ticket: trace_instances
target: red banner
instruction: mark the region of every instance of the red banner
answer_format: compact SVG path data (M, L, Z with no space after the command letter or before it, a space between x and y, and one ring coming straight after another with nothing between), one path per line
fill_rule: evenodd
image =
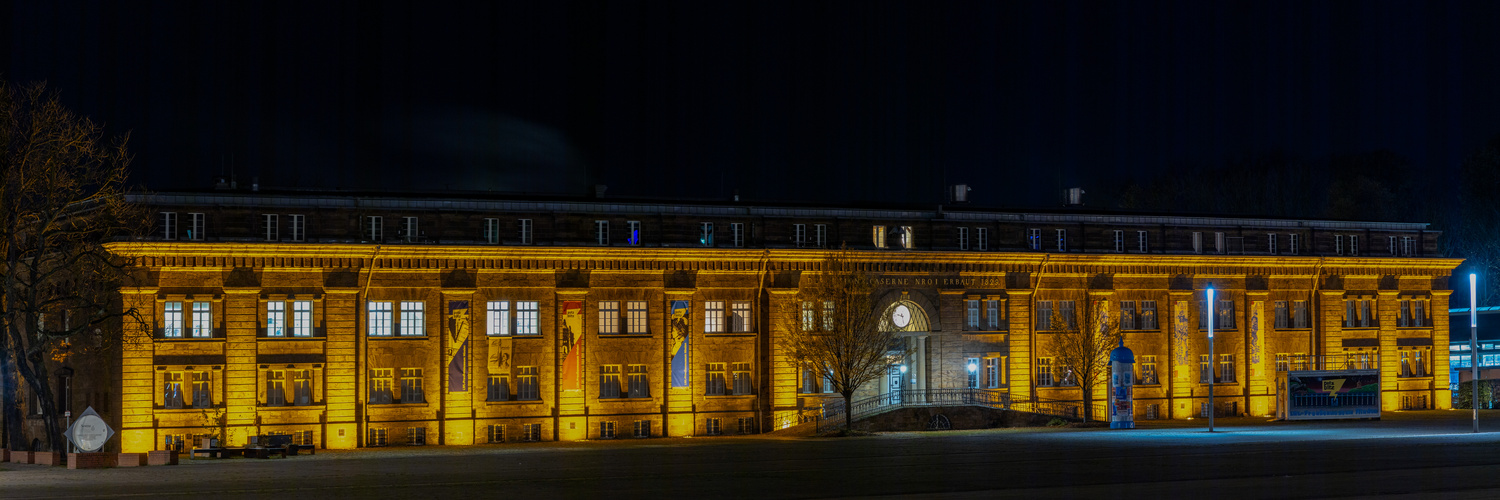
M565 301L562 327L560 352L564 358L561 371L561 389L565 391L582 390L582 372L581 368L582 344L584 336L582 301Z

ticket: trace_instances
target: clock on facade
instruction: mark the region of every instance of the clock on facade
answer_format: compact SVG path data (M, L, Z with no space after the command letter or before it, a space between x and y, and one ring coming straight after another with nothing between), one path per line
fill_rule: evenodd
M891 314L891 320L894 325L899 328L905 328L910 324L911 316L909 308L904 305L897 305L893 310Z

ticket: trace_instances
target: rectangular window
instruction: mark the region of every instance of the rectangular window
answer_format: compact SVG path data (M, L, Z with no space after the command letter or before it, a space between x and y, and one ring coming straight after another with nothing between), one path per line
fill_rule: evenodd
M174 212L161 212L162 230L162 238L165 240L177 240L177 214Z
M824 301L822 313L822 326L824 330L830 331L834 328L835 320L835 306L833 301Z
M1277 353L1275 356L1275 370L1278 372L1285 372L1289 370L1289 355L1286 353Z
M957 244L960 250L969 250L969 228L965 227L957 227Z
M1219 373L1220 377L1219 382L1228 383L1232 383L1236 381L1236 374L1234 362L1234 354L1219 354Z
M744 247L745 239L744 223L731 223L732 246L736 248L740 248Z
M1218 300L1218 307L1215 312L1216 314L1216 329L1220 329L1230 330L1236 328L1235 321L1235 302L1232 300Z
M484 221L483 238L486 243L491 244L498 244L500 241L500 235L499 218L485 218Z
M899 230L900 232L900 245L902 249L910 250L914 248L915 239L914 236L914 231L912 226L900 226Z
M369 404L390 404L394 402L393 385L393 369L385 368L387 369L371 369Z
M628 398L650 398L650 384L647 369L647 365L641 364L629 365Z
M990 357L985 359L986 386L989 388L996 388L1000 387L1001 383L1000 375L1001 371L1000 366L1002 358L998 357Z
M704 333L724 333L724 301L707 301L705 304L705 314Z
M987 307L987 316L988 326L990 330L995 331L1002 329L1002 310L1000 306L1000 300L991 299L986 301Z
M1401 237L1401 255L1409 257L1415 255L1415 239L1411 237Z
M1336 255L1344 255L1344 235L1335 235L1335 244Z
M979 387L979 380L980 358L968 358L965 366L965 370L967 374L967 388L974 389ZM969 369L969 367L973 367L973 369Z
M744 333L753 332L753 323L751 305L750 301L736 301L731 303L731 311L730 322L731 331L738 333Z
M180 409L184 407L184 401L182 389L183 376L182 372L169 372L164 374L163 399L164 408L171 409ZM40 410L39 403L33 407Z
M1345 302L1346 315L1344 327L1350 328L1375 327L1377 323L1372 315L1372 300L1366 299L1346 299Z
M510 313L508 301L487 301L487 309L486 322L488 335L493 336L505 336L510 335Z
M538 367L534 366L522 366L517 368L517 381L518 385L517 396L517 400L540 400L540 391L538 373Z
M182 306L182 302L174 301L163 303L163 336L166 338L179 338L183 337L183 328L184 322Z
M266 383L266 389L265 406L284 406L286 403L285 386L285 373L276 369L275 371L265 371Z
M816 224L814 227L814 246L818 248L822 248L827 246L827 224Z
M755 432L755 425L754 418L750 417L739 417L737 420L739 434L751 434Z
M1155 330L1159 329L1157 315L1156 301L1152 300L1142 300L1140 303L1140 328L1143 330Z
M1143 230L1137 230L1138 242L1138 251L1141 253L1148 253L1149 249L1148 240L1148 232Z
M271 337L281 337L285 336L285 302L279 301L271 301L266 303L267 308L266 331L266 336Z
M615 439L615 422L611 421L603 421L599 423L599 439Z
M1429 371L1426 365L1427 361L1424 355L1424 349L1419 349L1414 351L1413 376L1418 377L1424 377L1428 375Z
M714 224L709 222L700 223L700 245L706 247L714 247Z
M1056 231L1057 251L1062 252L1067 251L1067 246L1066 229L1057 229Z
M531 424L523 424L523 433L522 440L526 442L536 442L541 440L541 424L537 423L533 423Z
M297 242L301 242L305 240L305 216L298 214L290 214L289 218L291 234L290 237L291 241Z
M1053 330L1052 305L1052 301L1037 301L1034 329L1038 331Z
M620 305L619 301L599 301L598 306L599 321L598 328L598 333L602 335L616 334L620 334L620 322L621 318Z
M1027 240L1028 248L1032 250L1040 250L1040 245L1041 230L1038 228L1030 228L1027 233Z
M722 396L726 394L726 384L725 363L708 363L706 366L706 395L715 396Z
M793 224L793 240L794 246L800 248L805 246L806 240L806 224Z
M972 300L966 300L966 326L968 330L978 330L980 323L980 307L979 300L976 299Z
M188 239L192 241L203 241L206 236L206 217L204 213L189 213L190 219L190 224L188 234Z
M1403 299L1399 301L1397 325L1399 327L1406 327L1410 326L1410 300Z
M488 376L486 401L508 401L510 398L509 379L504 375L492 374Z
M1388 247L1389 255L1394 256L1398 256L1397 236L1388 236Z
M262 214L262 223L261 228L264 241L278 241L278 215L274 214Z
M293 301L293 311L292 334L295 337L309 337L313 336L312 301Z
M646 301L629 301L627 304L627 328L626 333L631 334L649 334L647 303Z
M627 228L628 232L627 237L627 243L632 246L639 246L641 243L641 221L627 221Z
M1290 316L1287 301L1275 301L1274 304L1275 316L1274 323L1274 327L1279 329L1284 328L1290 328Z
M1306 301L1302 301L1293 301L1293 328L1307 328L1309 327L1307 306Z
M987 251L988 233L987 228L976 228L976 242L977 250L982 251Z
M608 221L599 220L595 222L595 230L596 242L598 245L605 246L609 246L609 225Z
M1273 233L1267 233L1267 253L1273 255L1278 254L1277 234Z
M421 301L402 301L400 304L400 320L399 327L401 336L425 336L424 307L425 303Z
M515 335L539 335L539 303L535 301L517 301L515 304L516 314Z
M1413 312L1413 326L1422 327L1427 327L1432 326L1428 321L1426 313L1427 300L1413 300L1414 309Z
M1210 356L1206 354L1202 354L1200 357L1200 383L1212 383L1213 379L1212 366Z
M212 399L212 384L211 373L207 371L196 371L192 373L192 408L210 408L213 406Z
M1069 300L1064 301L1057 301L1058 307L1058 312L1066 328L1070 330L1077 330L1077 317L1075 311L1075 301Z
M1354 256L1358 256L1358 236L1354 235L1349 235L1349 255Z
M1135 301L1120 301L1120 328L1123 330L1133 330L1137 329L1137 316L1135 310Z
M425 398L422 381L422 368L403 368L401 371L401 403L425 403Z
M620 381L621 369L620 365L602 365L600 368L599 393L598 397L601 399L614 399L621 398L622 394Z
M209 338L213 336L212 304L208 302L192 302L192 337L197 338Z
M872 226L872 234L873 244L875 248L886 248L886 228L882 225Z
M814 313L811 301L803 301L801 307L801 329L804 331L814 331Z
M407 427L407 445L412 446L416 446L425 445L425 435L426 427Z
M751 364L743 362L732 363L732 375L734 395L752 395L754 393L751 375Z
M1215 249L1216 253L1221 254L1225 254L1227 249L1226 242L1225 233L1221 232L1215 232Z
M518 219L518 225L520 244L525 245L529 245L533 243L533 227L531 219Z
M1156 356L1153 355L1141 356L1141 375L1139 384L1146 385L1159 385L1157 370Z
M1114 251L1117 253L1125 253L1125 238L1123 230L1114 230Z
M383 242L383 216L367 216L363 225L363 231L366 241L377 243Z
M1412 371L1410 359L1411 351L1406 351L1404 350L1400 352L1400 368L1399 377L1412 377Z
M418 217L410 216L404 216L403 223L401 232L401 236L405 242L410 243L417 242L420 236L419 225L419 221Z
M707 435L721 435L722 433L719 418L707 418L705 421L705 430Z
M1288 253L1292 255L1298 255L1300 251L1300 235L1296 234L1290 234L1288 239L1289 243L1288 248L1289 252Z
M312 370L298 370L294 372L294 400L293 404L297 406L307 406L313 404L313 392L312 387L313 381Z
M1055 385L1052 368L1052 358L1048 357L1037 358L1037 386L1051 386Z
M387 437L387 431L383 428L368 428L368 434L369 434L366 445L374 447L385 446L388 444Z
M1200 254L1203 253L1203 247L1202 232L1192 232L1191 237L1191 242L1193 254L1194 253Z
M505 434L506 425L497 425L493 424L491 425L487 425L487 435L488 437L487 442L493 444L505 442Z
M367 303L368 315L368 336L391 336L393 333L392 323L393 319L392 312L392 302L382 302L372 301Z

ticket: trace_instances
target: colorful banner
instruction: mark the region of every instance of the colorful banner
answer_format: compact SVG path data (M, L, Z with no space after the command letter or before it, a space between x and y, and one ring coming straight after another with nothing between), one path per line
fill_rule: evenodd
M671 314L669 321L669 350L672 354L671 365L671 386L675 388L683 388L690 387L690 367L689 363L690 341L689 301L671 301L670 308Z
M1193 366L1192 352L1191 348L1193 344L1189 310L1187 301L1175 301L1172 334L1172 349L1175 356L1173 360L1174 371L1173 376L1175 381L1187 383L1192 382Z
M1250 308L1248 326L1249 350L1251 373L1251 379L1253 383L1263 381L1266 372L1264 354L1265 332L1263 332L1261 323L1264 306L1264 301L1253 301Z
M1287 372L1287 420L1361 418L1380 418L1381 412L1379 374L1366 370L1351 371Z
M448 392L468 392L468 353L467 349L472 329L472 322L469 306L469 301L449 301L448 327L450 342L445 351L447 361Z
M560 351L564 358L561 371L560 388L565 391L574 391L582 389L582 344L584 335L582 305L582 301L564 301L563 326Z

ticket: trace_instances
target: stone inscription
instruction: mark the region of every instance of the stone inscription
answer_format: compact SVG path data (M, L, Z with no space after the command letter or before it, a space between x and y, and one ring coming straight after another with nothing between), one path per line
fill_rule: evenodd
M1003 288L1006 280L1002 277L902 277L900 278L875 278L876 286L927 286L950 287L988 287Z

